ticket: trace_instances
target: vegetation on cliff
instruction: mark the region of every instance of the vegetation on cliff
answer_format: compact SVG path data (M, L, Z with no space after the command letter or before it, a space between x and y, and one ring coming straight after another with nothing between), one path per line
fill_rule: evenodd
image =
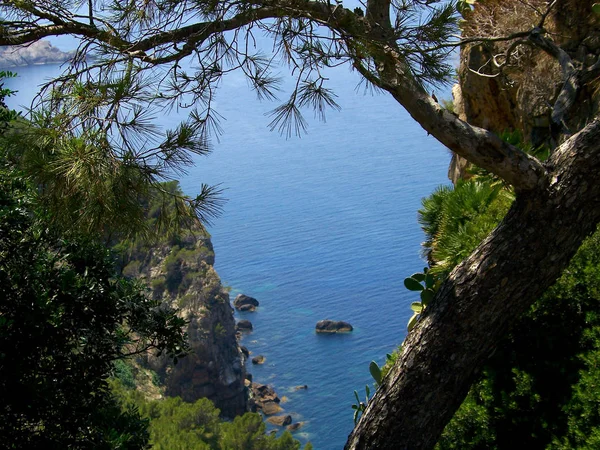
M190 350L186 358L174 366L164 357L157 358L151 354L141 355L138 359L142 365L155 371L165 387L167 396L179 396L189 403L202 398L210 398L225 417L233 418L246 412L248 395L244 382L246 374L243 357L236 338L235 323L228 293L213 267L214 253L211 241L203 227L196 223L165 227L151 239L143 236L121 239L113 248L119 256L119 265L124 275L141 281L148 286L152 297L178 310L179 316L185 319L188 342ZM184 197L177 181L159 184L160 192L144 200L146 213L147 229L161 229L154 223L162 217L178 217L173 212L165 214L165 210L174 210L177 206L177 199Z
M113 372L113 363L148 350L163 352L171 358L181 356L186 347L183 329L184 321L176 316L174 310L146 297L143 286L116 274L113 259L107 248L90 237L64 232L52 226L47 218L47 212L38 204L37 191L21 173L0 157L0 389L2 420L0 426L0 435L9 448L142 448L147 438L145 423L133 409L121 411L108 386L107 379Z
M179 398L167 398L163 400L149 400L137 390L127 390L116 380L112 385L115 393L120 400L124 412L133 409L139 411L140 415L149 421L150 444L152 448L157 450L186 449L226 450L233 449L262 450L298 450L301 446L299 442L293 439L291 434L286 431L280 437L266 433L266 426L259 413L247 413L227 422L220 419L220 412L210 400L203 398L191 403L184 402ZM313 449L308 443L303 450Z

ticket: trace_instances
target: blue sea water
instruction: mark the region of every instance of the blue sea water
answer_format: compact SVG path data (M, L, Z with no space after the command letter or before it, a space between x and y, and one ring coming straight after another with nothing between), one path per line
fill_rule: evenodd
M367 368L371 359L383 364L385 354L394 350L404 337L414 295L404 289L402 280L425 265L419 256L422 235L415 215L422 199L436 186L447 182L448 151L425 133L389 95L367 93L357 88L358 76L340 67L328 74L342 110L328 112L326 123L318 122L308 110L309 132L304 137L288 139L268 130L269 118L264 115L277 104L258 102L240 77L227 79L217 97L217 109L224 117L224 132L210 156L197 158L196 164L181 181L185 193L196 194L201 183L221 184L228 200L223 214L209 227L216 253L216 269L233 296L241 292L255 297L261 302L257 312L237 315L252 322L255 330L242 340L254 355L265 355L265 365L248 367L255 381L271 384L286 402L282 405L294 420L306 423L294 436L304 442L310 440L317 450L341 449L353 427L352 408L355 388L363 398L365 384L373 384ZM8 102L12 106L27 104L41 80L59 72L57 65L19 68L19 78L5 83L20 92ZM344 335L317 335L314 330L316 322L326 318L351 322L355 331ZM156 119L161 125L170 126L183 117L183 111ZM309 389L296 391L293 387L306 384Z

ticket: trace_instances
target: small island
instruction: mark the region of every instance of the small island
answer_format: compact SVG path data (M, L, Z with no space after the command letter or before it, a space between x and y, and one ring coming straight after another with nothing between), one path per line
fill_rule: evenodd
M0 47L0 67L5 68L29 66L29 65L58 64L66 62L70 60L74 54L74 51L64 52L54 46L48 41L44 40L40 40L27 45L11 46Z
M327 320L322 320L317 323L315 328L317 333L347 333L353 331L352 325L347 322L341 321L334 321L325 319Z

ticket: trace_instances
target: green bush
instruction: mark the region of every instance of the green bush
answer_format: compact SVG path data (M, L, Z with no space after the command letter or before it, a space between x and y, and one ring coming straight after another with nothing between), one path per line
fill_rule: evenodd
M521 446L530 448L567 449L597 449L600 441L600 359L600 232L597 232L584 243L561 278L515 325L512 331L492 356L461 407L446 428L438 445L438 449L499 449Z
M122 382L125 387L131 389L135 389L136 385L135 380L133 369L126 361L122 360L116 360L113 362L114 370L114 376Z
M147 298L139 285L116 274L112 257L106 247L88 237L68 234L48 222L46 212L38 207L37 190L29 185L23 177L0 159L0 399L0 436L14 448L98 448L119 445L123 448L140 448L146 443L145 426L134 410L118 410L107 385L107 379L115 369L113 363L127 356L130 344L141 350L153 348L179 357L186 346L182 329L185 323L168 308L157 308L158 304Z
M266 433L266 426L259 414L249 413L236 417L231 423L219 420L219 410L207 399L200 399L192 403L183 402L180 398L168 398L161 400L147 400L140 392L128 390L120 382L116 381L112 383L113 392L120 400L123 410L136 409L149 420L150 442L153 448L159 450L186 449L239 450L300 450L300 443L294 439L289 432L285 432L279 437ZM311 445L306 444L305 450L313 449Z

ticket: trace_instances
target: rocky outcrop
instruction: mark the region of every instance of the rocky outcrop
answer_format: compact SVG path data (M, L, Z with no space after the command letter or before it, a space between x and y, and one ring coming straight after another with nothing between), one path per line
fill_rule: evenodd
M292 432L299 430L304 424L304 422L298 422L291 424L286 427L286 430Z
M353 331L352 325L348 323L343 321L321 320L316 325L316 333L345 333Z
M5 68L33 65L46 64L59 64L70 60L73 56L74 52L64 52L53 46L47 41L41 40L28 45L4 47L0 47L0 67Z
M260 409L263 413L264 415L268 416L276 414L281 411L282 411L282 407L277 403L273 401L268 401L270 402L265 402L261 403L261 405Z
M254 382L250 382L250 402L251 410L256 411L260 411L267 416L275 414L281 411L282 409L280 405L281 400L271 386Z
M263 365L266 360L266 358L262 355L258 355L254 357L251 359L252 364L259 365Z
M188 403L204 397L212 400L223 416L231 418L247 411L247 390L244 383L246 377L245 358L236 338L236 327L228 293L222 286L219 278L213 267L214 253L210 239L191 234L166 242L147 247L139 246L130 248L123 262L123 273L144 280L151 286L154 297L179 308L179 314L188 321L187 331L191 352L175 365L170 364L165 356L144 355L141 362L157 372L166 387L166 395L179 396Z
M236 328L236 330L242 332L249 332L253 330L253 327L251 322L247 320L241 320L237 323Z
M253 312L259 306L259 302L255 298L248 296L244 294L238 294L233 302L235 308L240 311L246 311Z
M272 424L278 426L287 426L291 424L292 422L292 417L289 415L283 415L281 416L274 416L267 418L267 421Z
M504 61L501 55L508 50L510 43L494 43L465 45L461 51L461 64L459 70L459 84L453 89L454 111L462 120L498 133L516 130L523 131L522 140L535 146L545 144L554 147L567 137L565 132L556 142L551 121L551 113L563 81L560 65L555 59L536 47L527 44L514 48L510 62L500 72L493 62ZM577 67L589 68L598 63L600 55L600 16L592 13L590 0L564 0L559 7L554 8L547 19L545 26L556 43L564 49ZM547 6L545 0L533 0L526 2L515 0L478 0L464 24L463 37L508 34L526 29L528 24L537 24L540 18L535 9L543 10ZM565 118L566 129L580 129L598 113L597 83L593 81L581 89L576 106ZM468 178L466 161L454 156L450 166L449 177L454 183L459 178Z

